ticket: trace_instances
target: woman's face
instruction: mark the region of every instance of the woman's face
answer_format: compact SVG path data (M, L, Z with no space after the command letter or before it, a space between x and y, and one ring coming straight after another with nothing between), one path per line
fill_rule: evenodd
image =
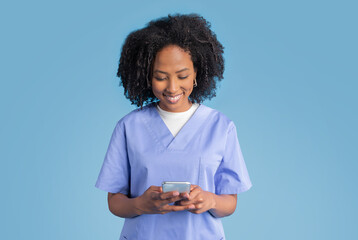
M152 85L152 90L155 96L160 100L159 105L163 110L171 112L182 112L187 110L191 107L191 103L188 98L193 90L193 84L196 77L196 73L189 53L186 52L181 48L175 45L170 45L165 47L157 53L153 64Z

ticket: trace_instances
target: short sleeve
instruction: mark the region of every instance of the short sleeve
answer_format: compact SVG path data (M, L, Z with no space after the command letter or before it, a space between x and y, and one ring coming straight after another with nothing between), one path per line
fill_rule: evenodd
M130 166L129 166L124 127L118 122L112 134L108 148L95 186L96 187L102 190L113 193L122 193L128 195L129 191L129 180Z
M223 159L215 175L215 183L216 189L215 194L237 194L249 190L252 186L243 156L241 150L237 136L236 129L235 125L232 125L228 132L226 142L225 150L224 154Z

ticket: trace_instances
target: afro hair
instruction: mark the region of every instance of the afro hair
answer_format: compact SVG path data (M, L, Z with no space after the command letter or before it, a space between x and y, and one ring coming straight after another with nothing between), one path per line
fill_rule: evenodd
M139 107L149 103L157 101L151 89L151 83L152 75L151 71L156 54L164 47L170 45L176 45L190 54L196 74L197 86L193 90L189 98L192 102L201 103L206 99L210 99L216 96L215 89L216 91L217 81L222 81L224 69L223 46L217 39L215 33L211 32L211 24L198 14L176 14L161 18L149 22L146 27L132 32L128 35L123 45L118 68L117 75L121 80L120 84L124 87L124 94L131 102Z

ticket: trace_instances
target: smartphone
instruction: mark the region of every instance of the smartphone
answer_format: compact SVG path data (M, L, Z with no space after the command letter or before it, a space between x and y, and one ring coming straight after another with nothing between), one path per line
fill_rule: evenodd
M188 194L190 193L190 189L191 185L190 182L186 182L172 181L166 181L162 183L162 186L163 192L178 191L180 193L182 193L187 192Z

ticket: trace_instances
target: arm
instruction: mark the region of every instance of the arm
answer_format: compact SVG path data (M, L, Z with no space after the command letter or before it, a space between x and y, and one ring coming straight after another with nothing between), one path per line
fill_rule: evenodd
M170 205L168 204L185 199L189 197L188 193L180 194L176 191L169 192L163 193L162 188L157 186L151 186L140 196L136 198L130 198L124 194L120 193L108 193L108 204L110 212L117 216L124 218L129 218L144 214L163 214L174 211L181 211L191 209L195 207L192 203L185 206L180 206Z
M124 194L120 193L108 193L108 206L111 213L119 217L125 218L129 218L137 216L141 214L140 211L137 206L137 198L127 198L129 197Z
M237 194L229 194L217 195L213 193L210 193L214 196L213 197L215 203L214 207L209 210L209 211L213 216L218 217L223 217L231 215L235 211L237 203Z

